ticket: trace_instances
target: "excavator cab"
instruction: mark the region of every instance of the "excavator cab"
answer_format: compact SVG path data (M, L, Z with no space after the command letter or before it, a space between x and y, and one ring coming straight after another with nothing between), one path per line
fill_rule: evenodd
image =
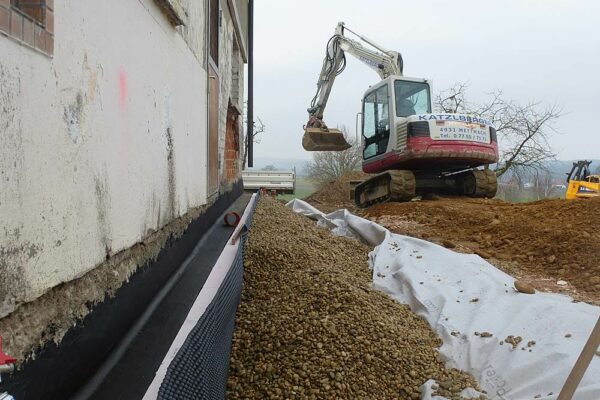
M365 93L362 103L362 133L364 146L363 153L363 159L368 160L388 152L388 145L391 132L397 132L396 127L405 122L408 117L418 114L431 113L430 87L428 82L424 79L410 78L399 76L391 76L374 85Z

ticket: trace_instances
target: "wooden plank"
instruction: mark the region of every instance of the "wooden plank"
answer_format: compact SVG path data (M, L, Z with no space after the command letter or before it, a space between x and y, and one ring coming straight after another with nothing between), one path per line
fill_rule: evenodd
M600 316L588 340L580 354L563 387L559 395L557 400L571 400L591 361L600 345Z

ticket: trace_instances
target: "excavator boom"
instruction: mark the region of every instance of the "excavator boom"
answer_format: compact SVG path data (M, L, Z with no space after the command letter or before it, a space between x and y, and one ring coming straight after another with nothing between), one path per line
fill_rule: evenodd
M302 143L305 150L310 151L342 151L351 147L340 130L328 128L323 121L323 114L335 79L344 69L346 64L345 53L351 54L373 69L384 79L389 76L402 74L402 56L397 52L387 50L368 39L353 32L346 28L343 22L339 22L335 33L328 42L322 68L317 85L317 91L308 110L309 114L309 120L306 125ZM351 32L364 42L373 47L375 50L365 47L359 42L345 36L345 30Z

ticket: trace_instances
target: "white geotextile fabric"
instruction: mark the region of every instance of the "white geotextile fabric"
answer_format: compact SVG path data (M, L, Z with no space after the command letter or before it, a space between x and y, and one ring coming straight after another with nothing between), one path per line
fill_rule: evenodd
M397 301L408 304L414 312L425 318L443 341L440 352L448 367L453 367L469 372L475 377L490 399L532 399L538 394L540 399L555 399L589 336L600 314L600 308L581 302L574 303L570 297L556 294L538 293L531 295L519 293L513 288L514 279L476 255L457 253L430 242L393 233L373 222L356 216L343 209L326 215L307 203L296 199L286 205L293 210L317 221L318 225L330 228L335 234L356 237L376 247L369 255L369 266L373 271L373 287L384 292ZM600 357L595 355L573 398L577 400L600 400ZM508 335L520 336L523 340L514 351L510 344L499 345ZM490 332L494 336L486 338L474 335L475 332ZM431 399L431 390L424 390L423 399ZM535 345L527 347L528 341L535 341Z

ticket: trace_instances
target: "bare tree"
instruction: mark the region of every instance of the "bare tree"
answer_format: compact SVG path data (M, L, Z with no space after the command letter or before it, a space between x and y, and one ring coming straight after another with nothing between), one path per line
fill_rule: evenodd
M498 188L497 197L506 201L519 201L523 198L524 192L525 182L525 178L523 172L519 170L517 171L512 171L504 176L498 180Z
M495 126L499 142L500 158L495 171L499 177L508 171L526 170L531 171L543 168L544 162L555 158L556 154L550 147L548 139L555 131L553 125L561 115L561 109L556 105L543 105L538 102L532 102L522 105L505 99L501 90L491 93L489 100L481 104L472 103L468 101L466 96L467 84L458 82L454 86L439 93L434 100L435 111L449 113L463 113L479 117L488 120Z
M552 175L549 169L545 168L541 169L536 169L533 176L533 187L535 191L538 200L543 199L550 197L554 190L552 180L553 182Z
M360 145L355 139L349 137L347 127L343 126L339 128L342 131L347 142L353 146L348 149L343 151L313 152L313 160L307 164L306 169L307 175L315 181L320 186L336 180L342 176L358 169L361 163L362 155Z
M267 165L261 169L264 171L276 171L277 168L274 165L270 164L271 165Z
M246 167L248 151L248 143L249 143L247 135L249 134L248 128L247 111L247 102L244 102L243 119L244 138L243 149L243 160L242 169L243 171ZM256 117L256 121L253 121L252 138L253 143L260 143L259 135L266 131L266 127L260 118L261 117Z

